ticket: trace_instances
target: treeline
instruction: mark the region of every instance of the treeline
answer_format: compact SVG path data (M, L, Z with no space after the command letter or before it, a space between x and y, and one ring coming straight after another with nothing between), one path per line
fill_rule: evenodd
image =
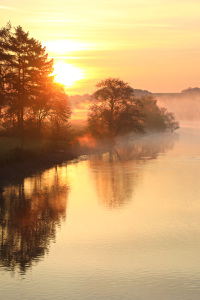
M59 138L66 138L69 132L70 125L69 121L71 115L68 97L63 86L55 82L53 74L53 60L48 59L48 55L45 48L41 43L33 38L29 37L29 33L24 31L21 26L14 28L9 23L0 30L0 120L1 132L5 135L21 137L22 148L25 136L45 136ZM92 98L92 104L89 109L88 116L88 125L87 130L96 138L108 137L113 138L121 134L125 134L133 131L142 132L149 130L155 130L164 131L177 129L179 126L172 113L163 108L159 108L155 99L150 96L146 96L139 98L135 97L133 88L123 81L115 78L109 78L97 84L97 89Z
M54 76L52 76L53 68L53 60L49 60L45 49L38 40L29 37L29 33L24 31L21 26L13 29L10 23L5 27L0 30L0 124L2 131L8 135L20 136L23 144L23 137L26 135L32 135L51 134L56 136L60 135L62 131L66 131L69 125L70 110L69 108L68 97L65 92L64 87L54 81Z

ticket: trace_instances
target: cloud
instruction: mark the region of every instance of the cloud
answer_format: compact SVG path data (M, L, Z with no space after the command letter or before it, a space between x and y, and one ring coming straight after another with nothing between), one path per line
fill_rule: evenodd
M83 94L85 95L78 95L70 96L69 98L72 108L73 109L86 110L91 103L91 95L87 94Z
M9 10L14 10L16 8L5 6L0 6L0 9Z
M69 19L71 20L67 19L63 19L59 18L59 15L58 18L51 19L53 18L45 19L35 19L31 21L34 22L49 23L56 23L71 24L81 24L79 25L86 24L87 26L88 22L87 21L83 21L74 19L75 20Z
M159 24L155 23L133 23L132 26L137 27L149 27L164 28L169 28L172 26L169 24L164 24L160 23L162 24L157 23Z

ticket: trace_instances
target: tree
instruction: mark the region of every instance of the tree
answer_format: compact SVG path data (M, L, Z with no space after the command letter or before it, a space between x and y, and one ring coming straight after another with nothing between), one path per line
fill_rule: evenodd
M69 121L69 119L71 115L70 107L69 106L68 97L65 92L64 89L63 85L56 83L54 83L54 87L49 106L50 106L49 117L51 125L53 132L53 137L54 135L56 141L68 132L70 126Z
M0 30L0 111L1 125L10 133L21 136L21 142L23 148L23 139L24 133L31 133L35 135L41 135L44 124L45 126L53 130L54 134L57 138L61 136L61 132L66 133L69 126L70 111L69 106L68 97L65 92L64 87L54 81L53 70L53 59L49 60L45 49L38 40L29 37L29 32L25 32L20 25L13 29L9 22L7 25Z
M98 83L96 86L98 88L96 92L92 95L93 103L89 110L89 114L88 121L89 129L94 135L99 136L108 136L109 138L113 138L120 134L127 133L133 131L143 132L144 126L143 128L144 115L142 111L142 102L138 99L134 97L134 92L133 88L123 81L119 79L113 78L108 78Z
M172 112L168 112L166 108L160 108L161 115L164 121L165 127L164 131L168 130L171 131L171 132L180 128L178 120L177 122L174 115Z
M9 86L7 82L7 78L10 70L11 69L9 61L10 63L11 59L11 55L8 53L7 52L9 46L8 43L9 34L10 34L11 25L9 22L6 27L2 28L0 31L0 119L2 116L2 110L3 108L6 104L8 100L8 94L7 96Z
M200 89L199 87L191 88L191 87L184 90L182 90L181 94L184 95L193 96L197 96L199 99L200 93Z
M11 114L12 111L13 116L17 121L17 125L18 129L21 133L22 141L23 139L24 124L26 109L33 105L33 104L44 90L44 86L51 80L51 75L53 71L53 60L48 60L48 55L45 48L41 44L39 41L29 37L29 32L24 31L21 26L14 28L14 32L12 32L12 28L9 23L6 27L2 28L0 32L0 42L1 48L0 55L2 68L4 71L4 93L6 90L7 98L7 102L8 108L6 113Z
M143 104L144 111L145 117L144 125L146 130L161 131L165 131L170 130L168 131L173 131L179 128L179 124L175 119L175 118L173 114L174 113L168 112L166 108L159 107L157 104L157 100L153 97L152 96L148 97L142 97L141 100Z

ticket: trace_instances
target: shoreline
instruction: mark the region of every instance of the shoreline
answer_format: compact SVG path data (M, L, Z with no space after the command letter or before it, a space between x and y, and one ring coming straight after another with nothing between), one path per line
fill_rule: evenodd
M33 157L35 158L16 162L0 167L0 190L5 186L10 184L14 182L17 183L24 179L26 177L32 176L34 174L38 172L41 172L51 168L53 166L61 164L65 162L69 162L77 158L81 155L80 153L62 152L55 152L57 153L52 153L47 155L38 157Z

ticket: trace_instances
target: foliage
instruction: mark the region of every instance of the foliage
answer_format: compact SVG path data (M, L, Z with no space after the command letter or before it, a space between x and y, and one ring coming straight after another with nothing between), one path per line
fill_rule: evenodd
M54 93L51 98L50 105L49 118L52 125L53 131L54 136L57 138L61 138L63 134L65 134L68 130L70 126L69 121L70 115L71 117L71 112L69 108L68 97L65 93L63 86L58 84L55 84Z
M134 91L128 84L121 80L113 78L109 78L102 81L97 84L97 91L92 95L93 103L89 110L88 125L90 130L94 135L99 136L107 136L111 138L115 137L115 136L133 131L143 132L144 127L143 126L144 116L142 110L142 102L138 99L134 97Z
M59 118L59 129L62 122L65 127L69 125L69 119L70 115L68 99L63 87L55 83L53 75L52 77L53 67L53 60L49 60L45 49L40 42L29 36L29 32L25 32L20 25L13 30L10 22L0 30L0 117L1 125L9 132L20 135L23 139L24 132L32 130L36 133L41 134L41 130L44 124L52 128L55 122L52 122L53 116L57 115L57 121ZM62 110L62 117L58 115Z
M143 104L144 112L145 116L146 116L144 124L146 130L163 131L167 131L167 130L171 131L175 130L179 128L179 124L175 119L173 113L167 111L167 109L158 107L156 99L150 96L151 97L144 97L141 99Z
M195 96L199 96L200 94L200 88L199 87L191 88L192 87L189 88L184 90L183 89L181 93L184 95L187 95L192 96L190 95Z
M172 131L179 128L179 124L172 113L167 111L167 109L158 107L156 99L151 96L145 96L141 98L135 97L133 88L123 81L113 78L108 78L97 84L97 91L92 95L93 103L89 110L88 124L89 130L94 136L101 137L106 137L112 138L120 134L125 134L131 132L143 132L147 130L162 131Z

